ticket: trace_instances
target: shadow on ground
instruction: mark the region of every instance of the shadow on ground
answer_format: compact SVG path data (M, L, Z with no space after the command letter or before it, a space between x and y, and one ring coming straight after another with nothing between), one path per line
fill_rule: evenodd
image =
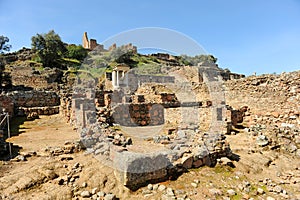
M12 143L6 142L2 145L4 146L4 150L1 154L0 152L0 160L4 161L8 161L14 158L19 155L20 149L22 149L22 147L21 147ZM20 129L25 129L20 126L23 125L26 120L27 120L25 116L21 116L23 117L15 117L10 120L9 129L10 127L9 133L10 131L10 137L17 136L25 132L26 131ZM8 131L7 124L4 128L5 134L5 138L8 139Z
M8 161L14 158L19 155L20 149L21 149L23 148L17 145L14 145L11 143L6 142L6 151L5 151L1 154L0 155L0 161Z

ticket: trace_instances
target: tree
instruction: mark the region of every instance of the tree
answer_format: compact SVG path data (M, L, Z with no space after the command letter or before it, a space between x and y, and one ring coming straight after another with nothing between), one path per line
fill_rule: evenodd
M9 42L9 38L2 35L0 37L0 54L4 54L5 51L9 51L11 47L11 45L7 44ZM5 61L4 57L0 55L0 88L2 88L3 79L5 66Z
M6 51L10 51L11 45L5 44L9 42L9 38L2 35L0 37L0 54L2 54Z
M51 68L56 67L61 68L62 66L62 58L64 54L67 50L59 35L54 32L54 30L50 30L47 34L38 34L34 36L31 38L32 42L32 46L33 50L36 50L38 56L39 56L44 67L49 67Z
M88 50L84 48L80 45L76 45L72 44L67 46L67 51L65 53L65 57L67 58L71 58L76 59L80 61L83 61L86 57L88 54Z

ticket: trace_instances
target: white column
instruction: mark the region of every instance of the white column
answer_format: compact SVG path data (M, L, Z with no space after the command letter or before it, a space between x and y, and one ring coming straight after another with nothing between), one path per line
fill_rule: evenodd
M125 80L126 87L128 87L128 73L125 73L124 77L125 76L124 78Z
M122 84L126 84L125 81L125 71L122 71Z
M116 86L119 87L119 71L116 71Z
M116 71L113 71L112 74L112 82L114 88L116 85Z

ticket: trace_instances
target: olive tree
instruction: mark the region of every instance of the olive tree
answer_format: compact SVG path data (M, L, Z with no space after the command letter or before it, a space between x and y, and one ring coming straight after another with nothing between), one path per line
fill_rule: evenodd
M44 67L48 67L52 68L57 67L59 68L62 67L62 59L64 54L67 50L59 35L54 32L54 30L52 30L45 34L38 34L35 36L31 37L32 43L32 49L36 51Z
M9 38L5 36L1 35L0 37L0 90L2 87L2 85L4 77L5 61L4 57L2 56L1 55L2 54L6 53L5 52L10 50L11 46L12 45L6 44L9 42Z
M0 54L2 54L6 51L9 51L11 47L11 45L7 44L9 42L9 38L2 35L0 37Z

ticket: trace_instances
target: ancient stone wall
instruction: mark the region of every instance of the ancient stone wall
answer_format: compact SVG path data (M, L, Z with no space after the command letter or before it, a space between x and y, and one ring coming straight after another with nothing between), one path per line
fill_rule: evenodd
M226 157L232 157L232 153L224 135L220 134L213 134L209 135L205 134L199 139L199 144L189 153L180 153L180 156L173 152L173 158L164 151L146 154L135 153L128 151L118 152L112 149L112 154L114 157L114 165L116 168L115 173L118 179L127 187L134 190L148 183L155 183L159 181L164 181L177 174L192 168L197 168L205 165L209 166L213 166L216 164L217 158Z
M30 65L32 64L29 62L23 62L18 65L19 64L14 64L13 66L5 67L10 71L9 73L11 77L11 82L13 86L22 86L37 89L57 90L58 86L57 82L62 74L61 70L55 69L46 68L40 71L36 70L34 70Z
M1 98L6 98L8 101L10 98L13 105L8 108L11 110L13 109L13 113L17 115L21 115L31 116L34 112L34 115L48 115L55 114L59 113L60 97L55 92L43 91L32 90L28 91L14 91L6 94L4 95L6 96Z
M2 121L4 115L2 115L2 111L7 112L10 117L19 116L26 116L29 120L37 117L40 115L48 115L55 114L59 113L60 98L55 92L51 92L31 90L32 91L15 91L7 93L0 94L0 121ZM6 153L7 149L7 144L4 140L7 138L7 134L2 130L5 126L2 124L0 127L0 155Z
M46 79L45 81L45 78L38 76L26 76L20 77L13 76L12 80L12 84L15 85L19 85L27 87L32 87L37 86L39 88L45 88L50 87Z
M13 99L15 107L38 107L55 106L59 106L60 104L60 98L57 93L48 91L43 91L32 90L28 91L15 91L5 94L9 97Z
M98 45L96 40L94 39L90 39L89 44L89 48L92 50L98 46L96 45Z
M229 71L225 70L221 71L220 73L224 81L231 80L240 79L245 78L245 75L241 74L233 73Z
M126 126L143 126L160 125L164 124L164 107L158 104L153 104L147 103L149 104L140 103L142 104L121 104L117 106L114 110L113 117L115 122L121 125Z
M3 63L10 63L18 60L22 61L27 60L31 60L31 59L33 55L33 50L27 48L23 48L19 50L20 51L5 54L4 56L4 60L5 62Z
M243 126L246 127L247 134L256 139L256 144L259 146L268 148L272 150L280 151L300 157L300 75L300 71L297 72L285 73L278 75L265 75L248 77L244 79L226 82L226 103L237 109L243 106L247 106L248 108L245 114Z
M278 75L269 75L253 76L242 79L229 81L225 82L226 88L226 103L237 109L243 106L248 106L251 115L250 119L250 123L254 123L264 121L274 122L279 125L288 121L287 122L300 125L300 117L299 119L300 111L300 71L297 72L285 73Z
M125 75L129 76L128 77L128 85L132 91L136 91L140 85L147 83L159 83L163 84L170 83L174 83L175 81L175 77L171 76L159 76L145 75L135 74L134 71L131 71Z
M70 122L72 113L72 95L68 93L62 93L61 96L60 101L61 99L60 108L60 114L64 117L66 118L67 122Z

